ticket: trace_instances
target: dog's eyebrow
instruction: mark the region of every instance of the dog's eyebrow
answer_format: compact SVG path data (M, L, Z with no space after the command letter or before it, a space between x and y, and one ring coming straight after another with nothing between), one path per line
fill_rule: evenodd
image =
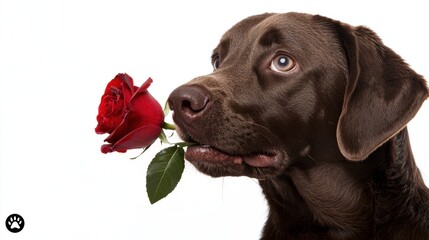
M275 43L280 44L284 38L280 30L276 28L270 28L260 37L259 42L259 43L261 46L268 47Z
M212 60L217 55L221 56L221 58L225 58L229 51L230 45L230 39L226 38L228 39L225 39L221 40L220 44L213 50L212 56Z

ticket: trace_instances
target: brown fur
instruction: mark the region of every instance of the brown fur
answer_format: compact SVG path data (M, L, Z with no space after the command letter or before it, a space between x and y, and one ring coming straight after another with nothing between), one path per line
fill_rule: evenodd
M294 13L281 14L264 14L250 17L240 22L226 32L213 53L213 61L217 68L213 73L196 78L172 92L169 100L180 135L184 140L200 144L188 148L186 158L201 171L211 176L248 176L258 179L270 207L268 218L260 239L420 239L429 239L429 190L424 184L411 152L406 125L415 115L423 102L428 96L428 90L424 79L413 71L397 54L383 44L379 37L367 27L354 27L325 17ZM273 72L270 67L271 60L280 54L286 54L298 64L293 70L285 73Z

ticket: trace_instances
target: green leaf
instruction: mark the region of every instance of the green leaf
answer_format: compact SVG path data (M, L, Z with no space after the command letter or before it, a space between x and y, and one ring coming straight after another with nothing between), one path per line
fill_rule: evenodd
M155 203L166 196L171 192L172 192L179 182L184 169L184 150L182 147L174 146L162 150L157 154L151 162L148 167L146 179L146 184L147 192L151 205Z

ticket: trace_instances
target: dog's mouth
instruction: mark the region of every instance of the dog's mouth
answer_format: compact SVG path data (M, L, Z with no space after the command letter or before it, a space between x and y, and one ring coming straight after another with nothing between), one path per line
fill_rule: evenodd
M245 164L254 167L258 168L277 167L279 160L279 153L275 151L255 153L242 155L230 154L224 152L208 145L195 145L188 147L184 158L193 163L201 162L210 163L216 165L224 165L228 164L237 165Z
M287 156L286 152L274 149L261 149L248 146L248 147L242 145L234 151L234 147L225 145L228 141L210 143L206 138L204 141L196 141L197 137L202 138L190 133L190 129L186 129L186 132L180 127L176 125L176 130L179 135L188 145L185 155L185 159L196 167L200 171L213 177L232 176L246 176L261 179L269 178L281 174L284 169L288 166Z

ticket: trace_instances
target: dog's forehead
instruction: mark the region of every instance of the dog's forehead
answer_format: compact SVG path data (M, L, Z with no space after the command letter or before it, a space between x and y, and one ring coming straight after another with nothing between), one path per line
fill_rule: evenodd
M219 44L213 51L217 53L231 53L231 51L238 52L254 50L258 47L269 47L274 43L299 51L304 49L308 52L318 52L322 50L332 52L337 50L338 40L332 32L326 29L324 25L317 22L313 15L292 12L279 14L273 13L268 13L249 17L237 23L223 35Z
M296 32L301 31L308 27L312 26L312 15L299 13L285 13L281 14L275 14L268 17L259 23L254 26L253 28L249 29L249 33L254 34L261 34L270 29L275 28L282 29L286 31Z
M322 22L318 21L318 18L312 15L292 12L280 14L270 13L252 16L240 21L225 33L218 46L214 49L213 54L220 56L224 65L228 63L233 65L237 64L237 56L248 59L257 59L264 54L281 49L295 57L300 63L301 67L308 66L312 68L319 67L325 60L325 56L330 56L331 61L337 62L339 67L344 65L344 53L337 35L327 25ZM247 65L252 64L249 60Z
M292 12L290 13L277 14L273 13L268 13L249 17L241 21L236 24L223 35L221 42L231 41L229 40L234 38L237 42L237 44L241 44L243 39L258 39L266 33L274 29L282 30L282 31L291 33L289 35L299 38L305 38L306 31L311 25L311 21L312 15L307 14L297 13Z

